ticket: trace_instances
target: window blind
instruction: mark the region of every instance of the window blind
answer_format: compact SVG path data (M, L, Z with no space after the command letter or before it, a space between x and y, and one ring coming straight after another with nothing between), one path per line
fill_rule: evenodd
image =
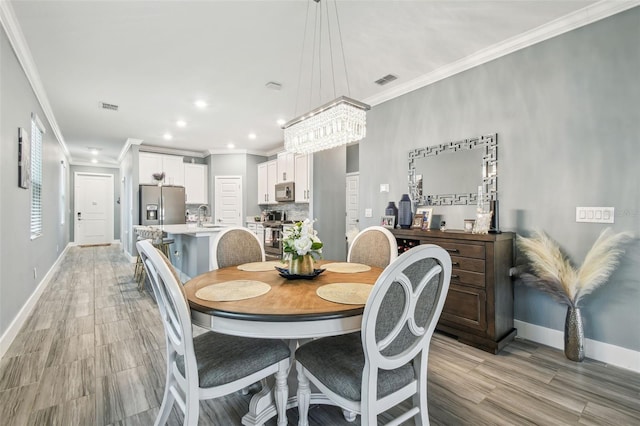
M41 236L43 227L42 222L42 148L43 130L42 126L39 122L37 116L32 116L31 127L31 219L30 224L31 240Z

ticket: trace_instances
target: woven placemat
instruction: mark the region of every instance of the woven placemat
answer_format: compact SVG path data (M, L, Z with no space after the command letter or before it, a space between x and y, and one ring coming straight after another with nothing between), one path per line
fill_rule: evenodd
M365 304L374 285L359 283L332 283L320 287L315 291L319 297L332 302L344 304Z
M252 298L260 296L270 291L271 287L269 284L260 281L246 280L234 280L221 283L209 285L198 290L194 295L198 298L210 301L234 301Z
M276 266L281 267L287 264L285 264L280 261L267 261L263 262L255 262L242 264L237 267L240 270L252 272L256 272L273 271Z
M357 263L345 262L339 262L335 263L330 263L322 266L326 271L341 273L354 273L365 272L371 270L371 267L367 265Z

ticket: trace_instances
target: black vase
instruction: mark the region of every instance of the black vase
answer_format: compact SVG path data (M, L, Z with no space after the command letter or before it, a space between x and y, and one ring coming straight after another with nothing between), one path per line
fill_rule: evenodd
M390 201L388 205L385 210L385 215L390 216L394 216L394 226L398 224L398 209L393 201Z
M411 201L408 194L403 194L401 199L399 202L399 206L398 219L400 227L404 229L409 229L411 226L413 218L411 205Z

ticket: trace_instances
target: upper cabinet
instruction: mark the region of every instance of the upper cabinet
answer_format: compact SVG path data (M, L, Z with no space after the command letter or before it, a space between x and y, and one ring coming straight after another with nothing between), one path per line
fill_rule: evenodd
M257 168L258 170L258 204L275 204L275 186L278 172L277 169L277 163L276 159L268 162L258 164Z
M208 204L208 166L205 164L198 164L184 163L184 182L186 197L186 203L191 204Z
M139 184L157 184L158 182L152 175L164 172L165 175L162 183L166 185L184 185L184 168L183 157L179 156L158 154L145 152L139 152Z
M290 182L294 180L294 153L288 152L282 152L277 155L277 179L276 183Z
M310 203L311 174L311 167L312 155L308 154L296 154L294 162L295 166L295 203Z

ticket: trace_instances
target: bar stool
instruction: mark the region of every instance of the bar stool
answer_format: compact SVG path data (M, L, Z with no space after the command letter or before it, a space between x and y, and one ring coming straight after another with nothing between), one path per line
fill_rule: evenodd
M138 236L137 240L151 240L152 245L159 250L168 258L170 258L170 251L169 246L174 243L174 239L164 238L164 233L161 229L145 226L135 225L134 230ZM140 291L144 290L145 280L145 269L141 259L140 254L138 254L134 273L134 277L138 283L138 288Z
M138 254L136 260L134 272L134 280L139 283L144 277L145 272L143 264L141 258L140 254ZM137 236L137 241L141 241L147 239L149 239L148 234L150 228L145 226L138 225L134 225L133 228L134 231Z

